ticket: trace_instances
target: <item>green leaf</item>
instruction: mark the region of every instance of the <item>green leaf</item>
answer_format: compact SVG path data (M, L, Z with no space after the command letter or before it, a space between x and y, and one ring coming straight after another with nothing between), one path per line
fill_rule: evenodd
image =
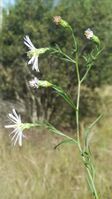
M74 144L73 140L71 139L68 139L64 140L58 143L54 148L55 149L57 149L60 145L68 143L70 143Z
M59 130L54 127L54 126L47 122L46 122L44 126L44 128L46 124L46 128L50 131L56 134L66 138L72 141L76 144L77 144L77 141L73 138L72 138L69 136L65 134Z
M77 141L71 137L65 134L59 130L54 127L53 125L46 121L39 121L35 123L26 123L22 124L23 131L25 129L29 129L35 127L39 127L47 129L53 133L61 136L66 138L66 139L75 143L76 145L77 143Z
M75 105L73 101L69 95L61 88L55 85L52 85L52 88L55 89L60 96L63 97L64 100L74 109L76 109Z
M91 130L101 118L103 115L101 114L102 115L98 116L96 120L87 128L86 129L84 133L84 136L85 148L88 149L88 138L91 132Z

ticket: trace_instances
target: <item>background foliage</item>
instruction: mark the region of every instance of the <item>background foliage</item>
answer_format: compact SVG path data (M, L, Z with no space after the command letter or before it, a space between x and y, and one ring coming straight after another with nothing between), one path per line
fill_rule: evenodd
M38 74L32 73L31 68L27 66L26 49L23 43L23 38L25 35L29 35L32 41L37 48L42 47L54 46L58 44L69 53L69 50L72 46L71 37L69 33L53 24L52 16L60 15L71 24L78 40L82 51L88 52L92 49L91 42L86 40L83 34L85 29L90 28L99 36L104 47L103 53L96 62L82 88L81 105L81 115L82 119L89 116L95 116L99 111L100 98L96 88L101 86L104 84L111 84L112 76L111 63L112 59L111 52L112 48L111 44L112 32L112 13L111 15L112 5L111 0L97 0L97 4L95 0L73 0L69 1L64 0L60 0L58 5L54 7L52 0L45 1L39 0L17 0L14 6L9 8L9 14L4 9L3 16L4 21L3 26L3 30L0 39L1 50L2 48L0 59L1 63L0 70L1 77L0 82L0 91L4 99L11 98L24 101L28 115L28 119L30 120L38 118L47 119L53 122L63 125L67 124L68 125L73 126L72 122L74 115L60 97L50 89L46 90L40 89L32 91L28 85L28 81L34 74L39 78L44 79L59 84L71 94L75 101L76 79L74 66L57 59L57 56L45 55L39 58L39 63L40 73ZM80 61L80 71L83 76L85 70L85 67ZM35 111L36 118L32 117ZM90 108L94 106L94 110Z

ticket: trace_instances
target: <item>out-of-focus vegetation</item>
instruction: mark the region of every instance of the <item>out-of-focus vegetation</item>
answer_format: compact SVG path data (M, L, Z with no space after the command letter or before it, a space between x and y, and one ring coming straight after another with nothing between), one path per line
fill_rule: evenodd
M73 132L70 127L74 127L74 114L63 101L59 96L50 89L40 89L33 91L28 87L28 80L34 75L42 79L45 79L57 84L60 82L61 86L69 92L75 101L76 95L76 79L74 66L69 63L65 64L62 60L58 60L56 56L46 55L39 58L39 62L40 74L31 71L31 67L27 65L26 49L23 43L23 37L28 34L37 48L42 47L54 46L57 42L65 50L71 48L71 38L70 34L61 28L57 27L52 21L52 17L56 15L60 15L72 25L81 49L89 52L92 47L91 42L87 41L83 34L88 27L92 29L95 33L101 39L101 43L104 48L103 52L98 58L87 79L81 89L81 103L80 107L82 126L83 131L83 122L88 122L88 119L93 117L103 110L104 116L94 129L90 138L91 143L91 149L94 154L96 169L96 184L102 199L112 199L112 171L111 167L112 163L111 157L112 145L112 135L111 118L112 112L111 108L112 98L111 94L112 90L111 86L106 86L112 83L112 72L111 68L112 60L112 46L111 42L112 34L112 4L111 0L60 0L58 5L54 8L52 0L17 0L14 6L9 8L9 12L3 10L3 25L0 40L1 49L0 54L0 95L5 99L12 99L24 101L26 107L28 119L31 120L34 112L36 113L36 119L47 119L61 126L68 133ZM27 132L22 149L17 146L15 148L11 147L10 140L8 136L4 133L4 129L0 129L0 198L5 199L15 198L26 199L91 199L86 185L84 168L80 166L81 162L78 152L72 144L63 146L58 150L54 150L54 146L59 142L60 138L51 136L48 132L37 129ZM80 60L80 71L83 76L85 68ZM5 106L1 105L4 110ZM10 105L6 104L7 108ZM1 114L2 117L2 109Z
M24 100L29 118L30 119L32 118L32 114L35 109L37 117L48 119L56 124L68 122L67 124L73 125L71 121L74 117L74 115L64 102L62 104L62 99L49 89L39 89L33 92L28 85L28 80L32 77L30 66L28 67L26 63L26 49L23 43L23 37L28 34L37 48L42 47L55 46L57 42L65 51L67 48L68 54L71 47L71 37L69 33L53 24L52 17L56 15L60 15L72 25L77 38L79 41L81 49L89 52L92 47L92 43L86 40L83 34L85 29L90 28L98 35L104 48L102 55L99 57L87 78L82 89L81 104L81 115L83 120L87 116L94 116L100 112L99 105L100 100L99 93L95 90L103 84L111 83L112 72L111 67L111 51L112 25L111 27L112 16L111 12L112 8L111 0L98 0L97 2L94 0L73 0L69 1L63 0L54 8L51 0L47 1L33 0L17 0L14 6L9 8L8 14L4 9L3 16L3 30L0 39L0 43L2 50L0 60L2 64L0 68L1 79L0 80L0 91L5 99L10 98L20 99ZM57 84L60 82L61 86L69 92L75 100L76 81L74 66L70 64L60 61L56 57L49 55L47 56L42 56L39 60L40 73L35 75L42 79L46 79ZM80 71L83 76L85 69L80 60ZM90 108L94 106L94 110Z
M60 137L55 137L51 135L47 132L41 132L38 129L34 131L26 132L27 139L25 140L22 148L15 147L11 147L9 139L7 135L2 135L3 130L1 128L0 136L1 134L0 141L0 198L4 199L8 199L12 198L16 199L20 198L21 199L58 199L92 199L88 191L86 184L84 168L81 166L81 162L78 151L77 151L75 146L71 144L62 146L58 149L54 151L54 147L59 141ZM111 199L112 195L112 168L111 170L112 164L112 142L111 144L112 137L111 118L101 121L98 126L93 129L93 135L91 138L91 149L94 154L95 159L96 171L97 178L96 183L98 189L101 195L100 199Z
M1 128L0 131L0 198L4 199L8 199L12 198L16 199L20 198L21 199L53 199L92 199L88 191L85 178L85 174L84 169L81 165L81 161L79 157L79 153L74 145L70 144L63 145L55 151L54 146L58 144L61 139L60 137L52 135L46 131L40 131L40 129L35 129L25 132L26 139L25 139L22 147L21 148L17 146L13 147L8 136L8 132ZM91 145L91 150L94 154L96 173L96 183L101 199L111 199L112 195L112 157L112 130L111 121L112 111L110 107L112 100L112 88L105 86L100 92L101 97L103 101L103 110L105 111L105 115L94 128L91 135L90 139ZM109 94L111 94L109 98Z

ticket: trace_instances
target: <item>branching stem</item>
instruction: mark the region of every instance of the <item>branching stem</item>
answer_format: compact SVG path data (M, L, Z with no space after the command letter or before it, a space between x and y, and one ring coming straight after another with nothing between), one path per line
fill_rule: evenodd
M80 122L79 124L80 120L79 116L80 110L79 111L80 105L80 98L81 88L81 84L86 77L90 69L90 67L87 71L81 81L80 77L79 66L78 56L78 52L77 50L75 59L76 61L76 66L75 64L76 68L77 80L78 86L77 91L77 95L76 110L76 118L77 134L77 141L79 150L82 155L83 151L81 144L80 137ZM86 172L87 170L88 181L91 188L92 194L93 195L95 199L99 199L99 198L95 185L91 170L90 170L91 168L89 164L91 164L93 167L92 162L90 163L87 162L85 154L82 159L83 159L83 162L85 166Z

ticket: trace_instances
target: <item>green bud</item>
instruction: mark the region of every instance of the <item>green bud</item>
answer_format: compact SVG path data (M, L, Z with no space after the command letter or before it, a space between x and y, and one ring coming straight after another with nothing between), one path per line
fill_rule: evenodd
M36 88L43 87L50 87L53 85L51 83L45 80L40 80L35 77L35 78L30 81L29 80L29 85L32 87Z
M38 80L38 86L45 87L51 87L53 85L51 83L45 80L46 81Z
M63 26L65 28L70 28L70 26L67 21L66 21L62 19L61 18L60 25Z
M100 41L98 37L95 35L93 35L92 39L96 44L100 45Z
M64 28L68 28L71 29L71 27L68 22L64 20L59 16L55 16L53 19L53 20L56 25L60 25L64 27Z
M28 51L27 55L29 56L27 57L37 56L37 57L41 54L43 54L47 51L51 49L49 48L38 48L40 49L34 48L36 49L33 49L29 51Z
M85 35L87 39L94 41L96 44L100 45L100 41L98 37L95 35L94 35L93 31L89 28L84 32L84 36Z

